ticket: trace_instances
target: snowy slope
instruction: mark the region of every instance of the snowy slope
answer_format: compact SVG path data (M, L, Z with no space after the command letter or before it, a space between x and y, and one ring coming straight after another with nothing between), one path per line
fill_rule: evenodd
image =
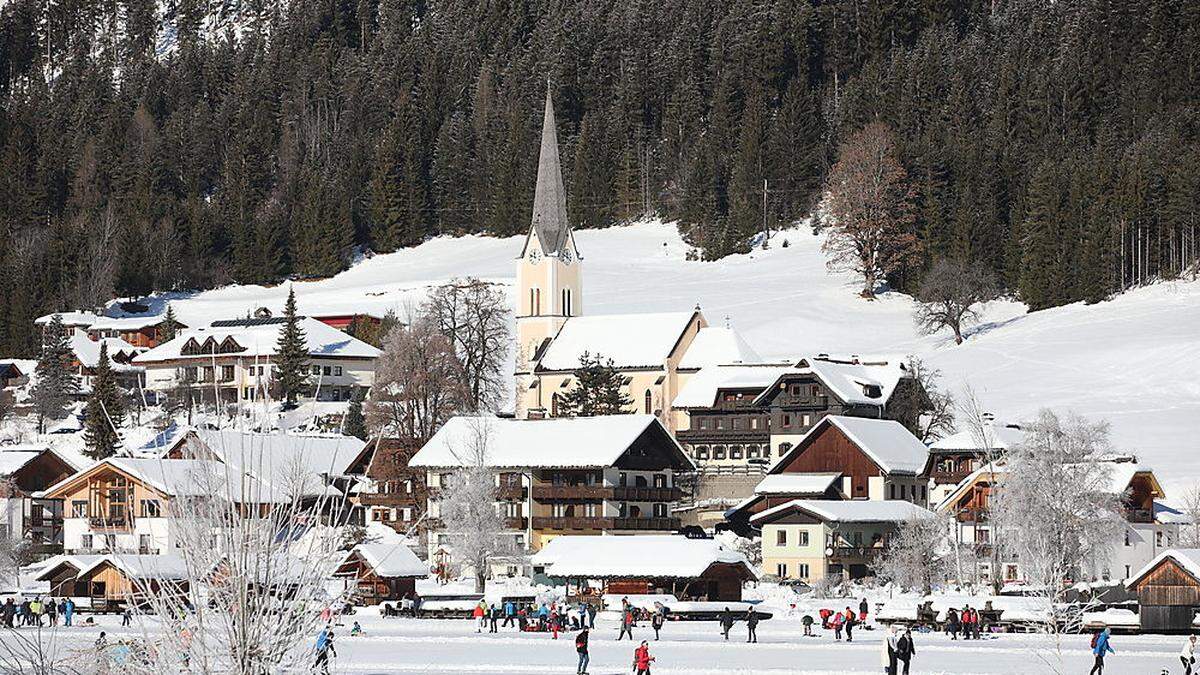
M986 323L961 347L947 335L917 336L911 321L912 299L891 292L870 303L859 298L853 277L827 273L820 238L801 228L776 234L770 249L710 262L686 261L687 248L672 224L657 222L575 233L584 259L583 314L688 310L699 302L712 324L730 323L764 359L818 353L916 353L943 371L943 384L957 390L968 382L1001 419L1022 419L1045 405L1111 420L1118 448L1136 453L1158 471L1173 498L1200 475L1200 283L1166 283L1128 293L1112 301L1090 306L1079 304L1030 314L1018 303L1003 301L990 304ZM405 307L417 304L431 286L451 277L471 275L512 288L521 238L472 237L435 239L415 248L370 258L332 279L295 284L301 312L312 314L360 311L404 313ZM280 312L287 287L231 286L171 301L182 322L195 325L216 319L243 316L261 305Z

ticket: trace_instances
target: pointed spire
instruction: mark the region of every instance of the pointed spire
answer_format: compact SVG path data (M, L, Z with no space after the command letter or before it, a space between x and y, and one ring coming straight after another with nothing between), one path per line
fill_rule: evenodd
M549 81L547 81L545 106L538 171L531 225L536 231L544 253L553 254L568 242L569 226L566 205L566 195L563 182L557 141L556 120L552 101Z

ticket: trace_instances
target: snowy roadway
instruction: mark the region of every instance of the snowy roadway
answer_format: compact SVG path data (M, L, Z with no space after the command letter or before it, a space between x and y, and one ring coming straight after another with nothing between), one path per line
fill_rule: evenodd
M502 628L500 634L476 634L470 620L442 620L384 619L367 609L338 626L334 673L454 673L459 675L573 673L576 661L571 632L562 634L557 642L547 634L517 634L513 628ZM759 624L759 644L745 644L745 624L736 625L728 643L723 641L715 622L667 623L661 642L651 642L651 652L657 659L652 673L711 675L731 673L777 675L802 672L835 675L880 674L880 630L857 631L853 644L836 643L830 635L818 630L819 638L802 638L799 623L790 619L773 619ZM912 673L983 674L1051 673L1086 674L1091 666L1087 635L1065 637L1066 669L1058 670L1042 636L1004 635L977 642L953 642L943 635L917 634ZM1108 658L1106 675L1159 675L1163 672L1182 673L1177 654L1183 639L1177 636L1113 636L1116 653ZM591 674L616 675L629 673L634 643L616 641L617 627L601 623L591 636ZM101 629L108 631L110 640L139 635L134 629L121 629L117 617L101 617L99 627L65 629L62 642L77 648L92 644ZM363 625L364 635L349 637L349 626L356 619ZM636 639L652 639L653 631L647 626L635 629Z

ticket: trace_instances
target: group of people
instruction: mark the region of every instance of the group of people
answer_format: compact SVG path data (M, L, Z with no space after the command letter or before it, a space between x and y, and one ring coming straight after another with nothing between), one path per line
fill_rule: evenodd
M865 622L867 618L869 606L865 598L859 604L859 610L857 615L850 606L846 606L843 610L839 611L823 608L818 612L822 622L822 628L828 630L833 629L836 640L841 640L844 630L847 643L853 641L853 628ZM805 624L805 636L811 636L811 627L812 621L810 617L804 617L809 620Z
M577 630L584 627L594 627L596 610L594 606L581 602L574 606L555 603L519 604L509 599L503 603L490 603L482 600L472 609L472 617L475 621L477 634L486 631L494 634L502 627L516 626L519 632L551 632L555 640L559 632L567 630Z
M10 596L0 607L0 620L6 628L54 626L59 625L60 615L65 626L71 626L75 609L75 603L70 597L58 602L53 598L43 601L40 596L32 600L23 600L19 605Z
M960 632L964 640L973 639L980 640L982 622L978 610L973 608L966 604L960 612L954 608L948 608L945 625L946 633L950 635L952 640L957 640Z

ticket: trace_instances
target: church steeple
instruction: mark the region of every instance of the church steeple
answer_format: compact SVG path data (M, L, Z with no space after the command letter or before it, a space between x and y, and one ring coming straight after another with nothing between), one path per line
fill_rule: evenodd
M566 205L566 193L563 183L557 138L555 113L548 82L547 84L537 179L532 215L531 228L536 234L545 255L555 255L569 244L570 228Z

